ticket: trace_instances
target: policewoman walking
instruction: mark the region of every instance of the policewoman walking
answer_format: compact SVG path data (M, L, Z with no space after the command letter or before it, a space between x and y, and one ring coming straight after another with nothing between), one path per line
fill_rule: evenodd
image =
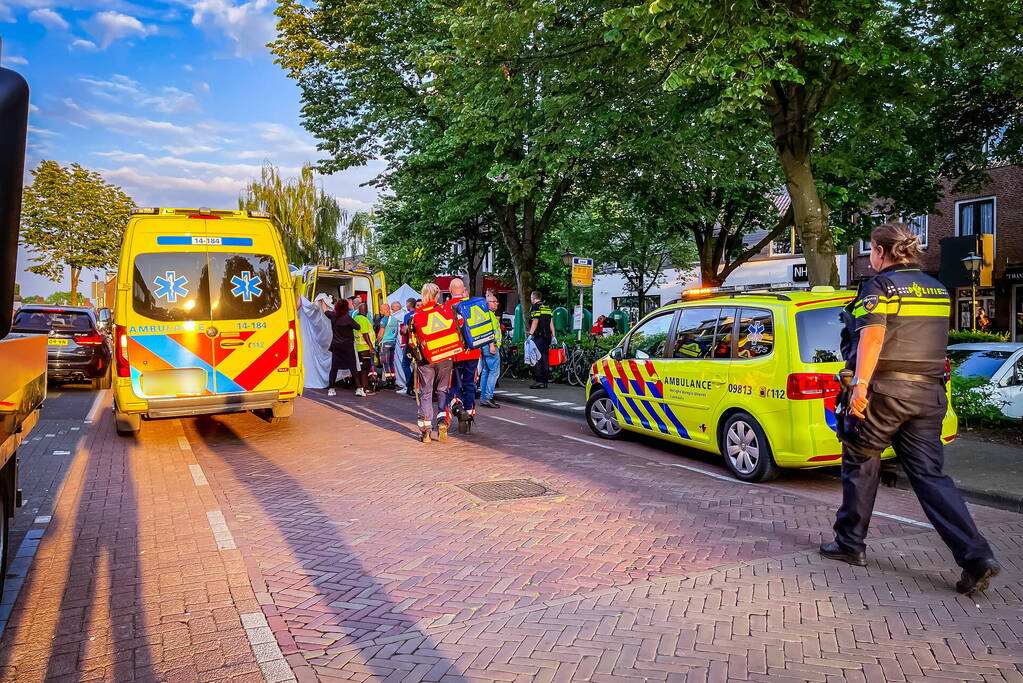
M878 274L861 284L857 297L846 307L842 349L848 369L855 373L847 389L846 408L839 435L843 443L842 473L843 501L836 515L834 542L822 545L819 552L826 557L862 567L866 564L865 541L879 483L882 451L892 445L925 513L963 571L956 588L961 594L984 590L1000 569L988 544L975 525L955 484L943 471L942 421L946 413L945 365L950 309L949 295L941 283L919 269L920 245L915 235L901 226L880 226L871 235L870 265Z

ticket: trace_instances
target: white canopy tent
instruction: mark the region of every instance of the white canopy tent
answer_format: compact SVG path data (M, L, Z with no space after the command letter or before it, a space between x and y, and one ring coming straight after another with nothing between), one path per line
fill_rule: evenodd
M407 299L412 298L416 299L420 298L420 293L418 292L409 285L405 283L387 297L388 303L398 302L404 309Z

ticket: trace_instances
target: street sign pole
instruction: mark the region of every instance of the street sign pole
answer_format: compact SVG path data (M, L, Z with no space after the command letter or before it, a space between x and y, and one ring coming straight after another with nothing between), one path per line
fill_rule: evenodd
M593 260L588 258L576 257L572 257L571 271L572 285L579 288L579 303L575 311L574 322L577 328L577 342L581 342L581 338L583 319L583 288L588 287L592 287L593 281Z

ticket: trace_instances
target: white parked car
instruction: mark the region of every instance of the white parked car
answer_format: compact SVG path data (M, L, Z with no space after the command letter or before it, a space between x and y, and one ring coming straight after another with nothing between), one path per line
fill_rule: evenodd
M949 346L948 354L954 373L962 377L983 378L990 382L993 400L999 404L1003 413L1008 417L1018 419L1023 418L1023 343L993 342L983 343L962 343Z

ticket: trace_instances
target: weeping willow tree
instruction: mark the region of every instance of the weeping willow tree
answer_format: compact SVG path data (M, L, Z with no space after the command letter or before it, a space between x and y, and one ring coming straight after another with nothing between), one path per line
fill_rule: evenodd
M370 241L369 221L367 215L360 213L351 214L339 204L335 197L327 193L317 182L311 165L305 163L298 178L284 178L277 167L267 163L261 168L260 179L251 181L239 198L239 208L243 210L259 210L269 213L281 236L289 261L295 264L334 265L346 256L364 253Z

